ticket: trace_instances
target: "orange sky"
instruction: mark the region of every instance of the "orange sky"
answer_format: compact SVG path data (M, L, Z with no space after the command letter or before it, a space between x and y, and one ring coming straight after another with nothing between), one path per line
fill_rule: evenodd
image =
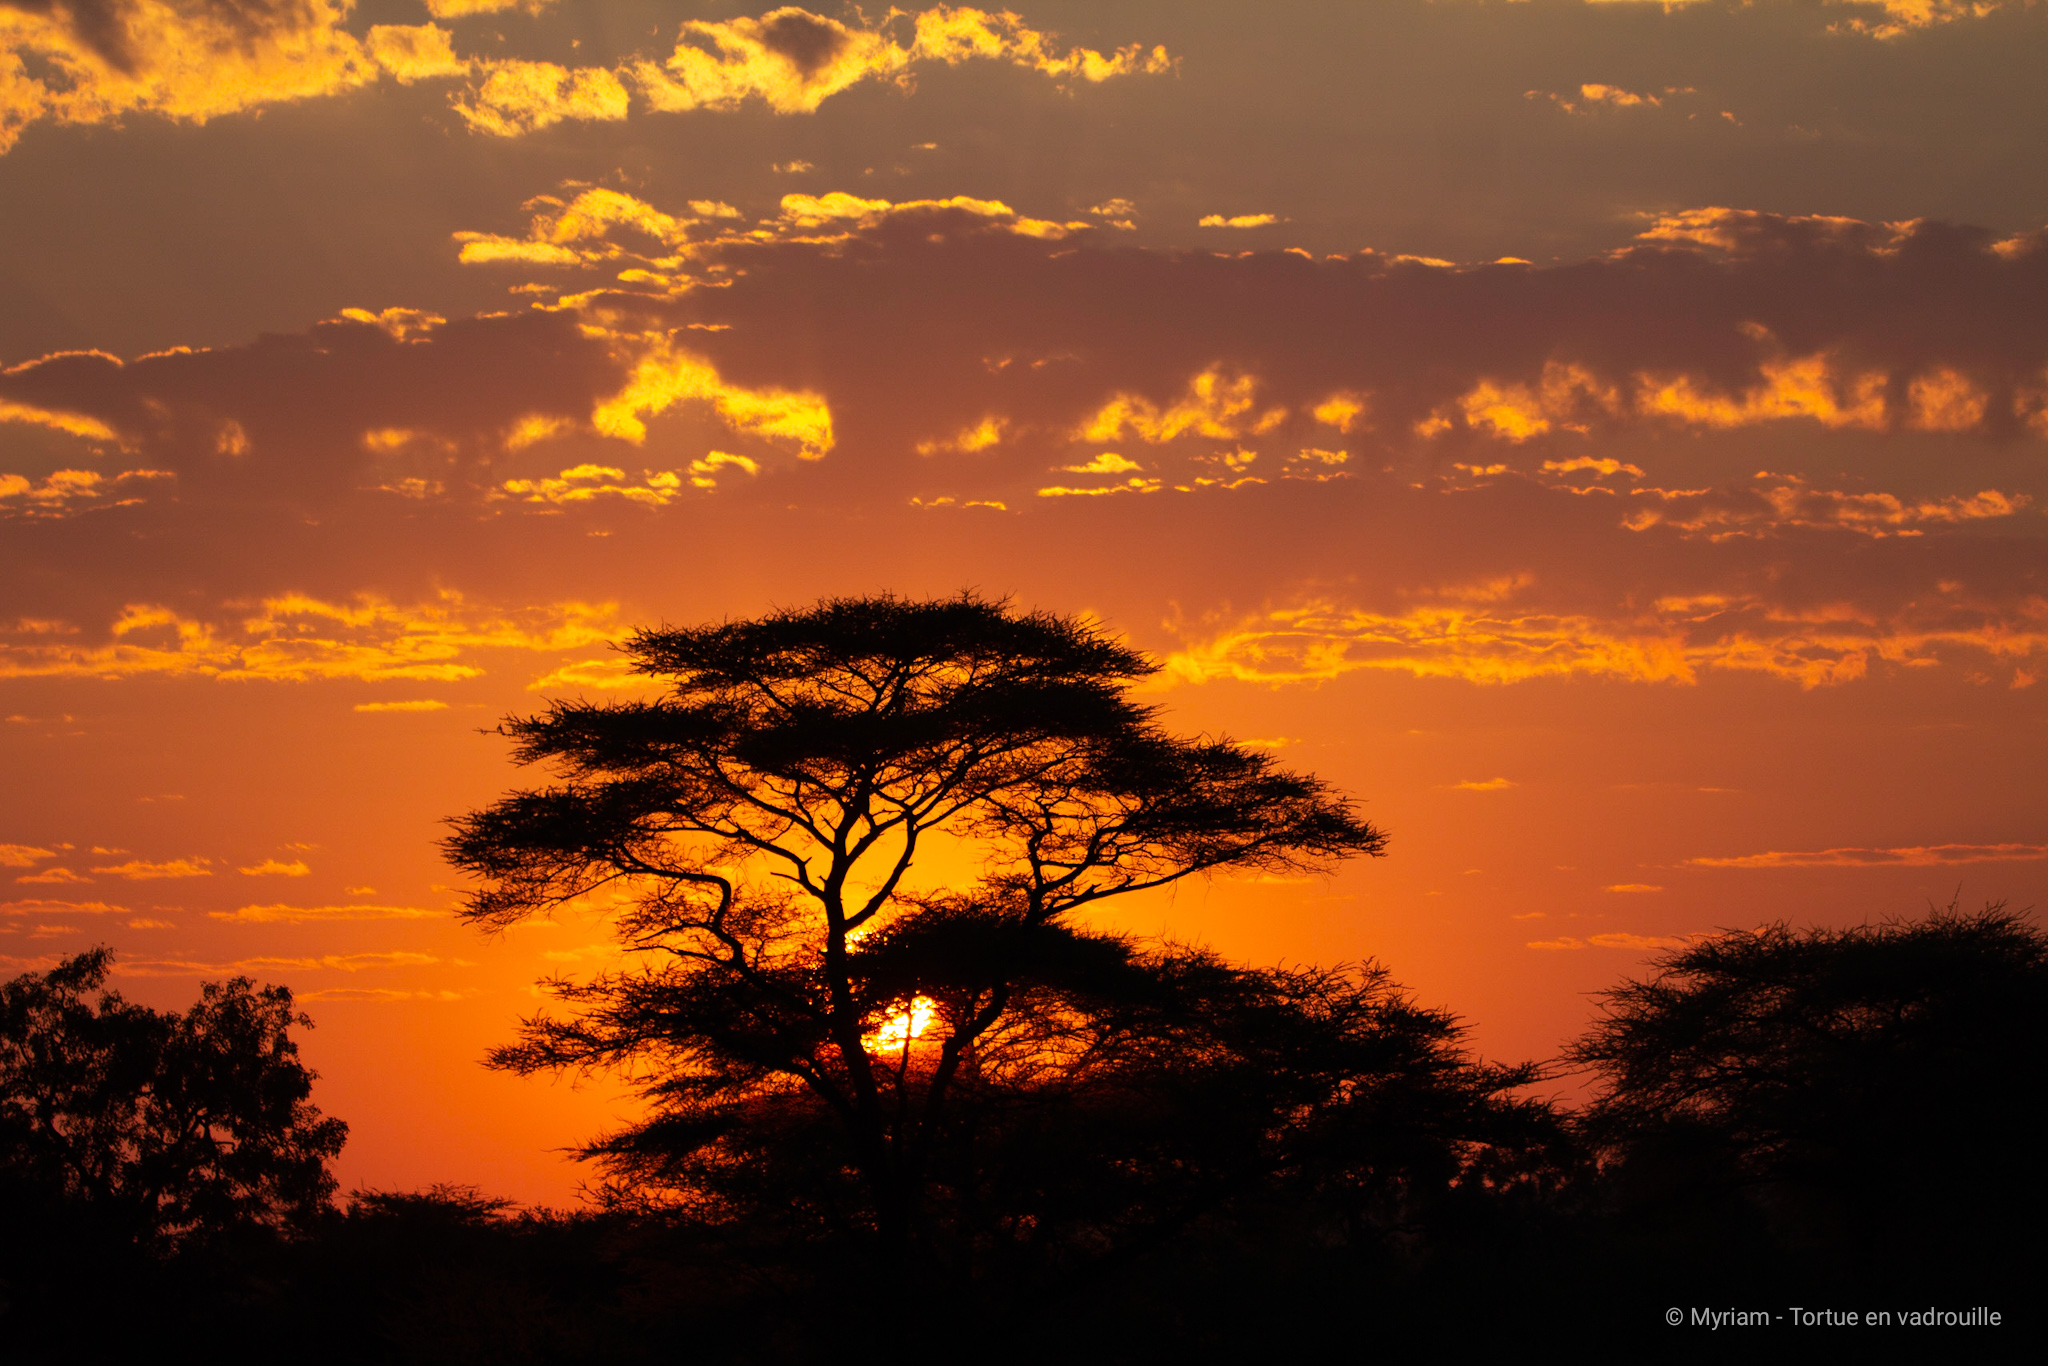
M1591 993L1693 933L1778 919L1831 925L2048 893L2042 670L2048 659L2048 188L2037 172L2048 133L2048 6L1925 1L1729 3L1042 4L1018 11L421 0L0 0L0 755L0 972L33 970L98 941L117 947L122 991L166 1007L233 972L291 984L313 1016L319 1104L352 1124L343 1181L390 1189L461 1180L525 1200L570 1200L578 1173L555 1152L601 1126L618 1087L507 1079L476 1065L536 1003L533 981L609 961L604 924L571 918L489 939L455 924L440 824L517 782L494 720L557 696L630 696L607 647L635 625L744 616L833 594L984 592L1097 619L1168 663L1152 695L1174 725L1263 745L1362 799L1390 854L1322 881L1195 883L1117 911L1114 922L1264 962L1378 958L1498 1058L1546 1057L1586 1023Z

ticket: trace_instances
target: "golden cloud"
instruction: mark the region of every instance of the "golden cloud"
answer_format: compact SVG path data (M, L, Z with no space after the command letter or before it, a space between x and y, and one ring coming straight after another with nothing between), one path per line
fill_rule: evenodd
M1851 492L1814 488L1797 476L1761 473L1745 487L1690 490L1637 489L1628 496L1635 505L1621 523L1630 530L1643 531L1662 525L1687 533L1703 533L1714 539L1775 533L1794 528L1839 528L1875 537L1923 535L1928 527L1968 523L2012 516L2031 504L2029 496L1986 489L1974 494L1907 500L1886 492ZM1545 470L1567 467L1546 463Z
M1641 951L1657 949L1684 948L1692 941L1688 936L1646 936L1623 932L1602 932L1582 940L1572 935L1553 940L1528 942L1526 948L1548 951L1571 951L1592 947L1625 949Z
M528 685L528 690L537 691L558 688L593 689L605 691L658 689L663 686L658 681L636 672L628 662L615 658L573 661L547 673Z
M1844 28L1880 39L1890 39L1915 30L1965 19L1986 17L2012 0L1837 0L1837 2L1882 10L1883 19L1871 19L1859 15L1844 22Z
M181 4L171 0L117 0L88 8L102 23L79 22L85 6L0 7L0 154L9 150L27 124L46 119L73 124L109 124L132 112L155 113L177 121L197 123L248 109L329 95L376 80L377 60L340 25L351 7L347 0L296 0L289 4Z
M600 402L592 413L592 425L599 433L641 445L648 433L643 419L683 402L708 402L732 429L766 438L793 441L802 459L815 460L829 452L834 444L832 417L824 399L815 393L774 388L754 390L726 383L707 360L675 347L667 337L640 343L625 386L616 394Z
M681 476L672 471L646 471L643 484L622 483L627 477L623 469L586 463L562 471L556 477L506 480L500 486L503 493L530 503L565 505L615 498L651 506L664 506L681 495L683 484Z
M1003 60L1057 78L1077 78L1095 83L1130 74L1162 74L1173 70L1174 62L1163 46L1129 45L1108 56L1090 49L1074 49L1056 53L1047 35L1027 28L1018 16L1006 11L993 14L976 8L940 6L923 12L915 17L916 38L912 50L919 56L956 64L972 59Z
M1432 603L1389 613L1324 601L1273 610L1215 630L1167 657L1162 681L1197 683L1221 678L1270 685L1317 683L1365 669L1489 684L1574 676L1691 684L1707 669L1761 673L1812 688L1862 678L1875 662L1907 666L1937 662L1937 650L1963 650L2010 661L2048 653L2048 601L2034 596L2004 609L1973 609L1934 596L1886 614L1845 604L1794 610L1751 597L1724 595L1660 599L1646 611L1609 617L1513 609L1512 596L1474 597L1468 601Z
M1525 97L1531 99L1545 98L1568 114L1589 114L1599 110L1656 108L1662 106L1664 99L1674 95L1695 93L1692 88L1668 87L1657 93L1632 92L1617 86L1601 83L1584 83L1579 86L1575 96L1537 90L1525 91Z
M1908 389L1909 425L1919 430L1957 432L1975 429L1984 418L1990 397L1959 371L1945 367L1914 378Z
M111 441L118 440L117 434L103 422L85 415L51 410L0 398L0 422L17 422L43 426L72 435L96 440Z
M931 60L954 66L974 59L1003 61L1058 78L1100 82L1117 76L1170 71L1173 62L1163 48L1134 45L1109 55L1087 49L1057 50L1047 35L1028 28L1017 15L941 5L910 17L914 36L904 45L883 31L851 26L789 5L756 18L685 22L675 52L660 65L644 60L631 65L630 75L651 108L658 110L733 109L754 98L781 114L814 113L826 99L868 79L902 83L915 63Z
M66 517L90 509L126 506L141 502L140 493L157 481L173 480L175 476L167 471L144 469L122 471L110 478L90 470L60 469L46 476L39 485L17 474L0 474L0 512L33 517Z
M393 306L374 313L365 309L352 307L342 309L339 317L377 327L396 341L411 342L426 336L446 323L446 317L424 310Z
M1147 443L1160 444L1188 434L1223 439L1269 431L1287 417L1287 409L1277 408L1254 415L1256 380L1248 374L1225 375L1219 367L1210 367L1192 378L1183 396L1164 408L1141 395L1118 393L1075 431L1075 440L1094 443L1120 440L1126 432Z
M1921 867L2009 861L2026 861L2048 858L2048 844L2003 843L1986 845L1952 844L1882 848L1845 847L1814 851L1776 851L1733 857L1702 857L1686 860L1690 866L1717 868L1862 867Z
M1317 422L1335 428L1340 434L1349 434L1367 411L1369 405L1367 397L1354 391L1340 390L1312 408L1312 415Z
M1282 478L1324 482L1352 477L1348 472L1334 467L1345 465L1350 459L1349 452L1344 450L1331 450L1313 447L1302 447L1282 472Z
M1164 480L1134 475L1121 483L1095 487L1054 486L1042 487L1036 491L1038 497L1099 496L1129 493L1145 494L1160 491L1164 486Z
M1544 461L1542 472L1563 475L1579 472L1589 472L1597 478L1606 478L1625 473L1638 479L1644 476L1644 470L1636 465L1605 457L1577 457L1562 461Z
M1759 360L1755 382L1733 392L1688 372L1637 372L1627 391L1578 364L1551 361L1534 384L1486 377L1413 428L1425 440L1453 429L1457 415L1471 431L1517 443L1558 430L1585 433L1596 420L1633 417L1710 429L1730 429L1805 418L1831 429L1888 430L1901 418L1905 426L1924 431L1960 432L1981 428L1991 408L1991 395L1971 378L1950 367L1939 367L1910 380L1901 412L1893 413L1889 401L1892 378L1883 370L1850 368L1826 351L1800 356L1777 355ZM1742 330L1766 343L1770 334L1750 324Z
M555 210L535 216L533 236L560 244L603 238L615 227L628 227L663 243L682 239L687 221L663 213L632 195L604 188L584 190L567 204L549 195L529 202L529 206L544 205Z
M329 988L293 994L296 1002L391 1002L417 1000L434 1001L457 1001L465 998L465 993L451 990L423 990L411 991L381 988Z
M1699 427L1728 428L1794 418L1811 418L1826 427L1882 430L1886 422L1886 375L1875 370L1839 375L1830 356L1820 354L1765 361L1759 366L1762 382L1737 395L1714 394L1690 376L1641 377L1636 409L1646 415L1674 418Z
M353 974L362 971L435 965L441 961L433 955L409 951L388 951L312 957L259 956L219 963L172 959L117 961L114 971L118 976L151 977L260 973L264 974L281 971L339 971Z
M662 65L643 60L631 68L634 80L653 110L736 109L749 98L760 99L779 114L813 113L825 99L867 79L893 79L907 71L914 55L879 32L849 26L789 5L757 18L744 17L722 22L692 21L684 23L676 49Z
M428 11L435 19L451 19L483 14L497 13L520 7L536 14L548 6L551 0L423 0Z
M0 914L12 917L37 917L55 915L94 915L129 914L129 908L100 901L79 902L32 898L0 902Z
M92 872L133 880L181 879L212 876L209 859L202 858L182 858L165 861L133 860L117 865L93 867Z
M432 965L441 961L433 955L411 951L385 951L313 957L256 957L237 961L230 966L237 970L263 970L287 968L305 970L335 970L353 973L357 971Z
M921 496L913 496L907 500L909 505L925 510L985 508L997 511L1007 511L1007 504L1001 500L985 499L957 499L950 495L939 495L928 499Z
M985 219L1017 235L1056 241L1092 226L1082 221L1058 222L1023 216L1005 202L958 195L943 199L893 200L864 198L837 190L821 196L798 194L784 195L780 202L781 225L806 232L830 226L871 226L890 216L954 211Z
M40 861L56 857L57 851L22 844L0 843L0 867L31 867Z
M950 439L919 442L914 449L921 455L930 455L944 451L975 453L998 445L1002 440L1008 425L1007 419L992 415L983 417L977 425L962 430Z
M567 418L546 414L529 414L519 419L504 435L503 446L508 451L517 451L574 429L577 424Z
M54 866L38 873L16 877L15 882L23 884L68 885L91 883L93 879L62 866Z
M703 458L692 462L689 468L691 485L701 488L709 489L717 487L717 473L722 470L736 470L748 476L756 476L759 472L760 466L758 462L746 456L712 450Z
M294 860L287 862L274 859L266 859L254 865L237 867L237 872L245 876L274 876L301 877L310 875L312 869L302 860Z
M1662 102L1658 95L1633 93L1617 87L1598 83L1587 83L1580 86L1580 98L1590 103L1602 103L1621 108L1658 105Z
M271 924L276 923L291 924L381 920L444 918L445 912L414 907L366 904L307 906L271 904L245 906L231 912L210 912L208 918L235 923Z
M1617 392L1581 367L1552 361L1546 364L1537 385L1500 384L1484 379L1457 401L1469 428L1517 442L1551 431L1553 425L1584 431L1583 422L1572 421L1590 411L1614 412L1620 406Z
M1105 452L1082 464L1059 467L1063 472L1104 474L1119 474L1139 471L1144 467L1116 453Z
M448 703L430 699L415 699L399 701L360 703L353 706L352 710L364 713L416 713L437 711L447 709Z
M457 96L452 107L472 130L505 137L524 135L566 120L621 121L627 117L630 101L627 89L615 73L605 68L567 68L551 62L510 59L476 63L485 76L481 86L466 99Z
M410 84L420 80L452 77L466 74L470 64L454 56L451 32L430 24L414 26L378 25L370 27L365 41L368 52L378 65L403 84Z
M1637 235L1643 242L1701 247L1734 254L1750 252L1764 246L1792 239L1840 244L1870 244L1889 251L1914 225L1907 223L1876 225L1848 217L1816 215L1784 215L1720 206L1706 206L1647 216L1650 225Z
M453 237L463 243L457 255L461 264L482 265L515 262L533 265L560 266L576 266L586 263L584 254L572 248L547 242L472 232L456 232Z
M1003 202L967 196L896 201L833 191L820 195L793 193L782 197L777 217L743 232L730 221L740 216L731 206L715 201L688 201L692 216L670 215L627 193L602 188L584 190L569 203L548 194L528 201L528 208L538 208L525 238L475 231L456 231L461 263L482 265L508 263L615 268L622 260L641 264L616 275L621 282L655 287L654 293L675 293L693 287L693 277L677 273L712 247L780 240L837 242L853 231L871 228L895 216L953 212L984 221L989 228L1043 240L1059 240L1091 227L1083 221L1058 222L1026 217ZM653 247L629 247L616 239L620 229L639 234ZM690 229L708 225L709 235L691 242Z
M478 676L484 669L466 660L473 651L501 649L567 651L620 638L626 632L615 621L616 605L567 602L505 614L472 609L458 593L444 592L437 601L403 608L369 594L340 605L293 593L264 601L257 612L232 625L205 623L157 605L130 604L109 627L110 642L99 646L50 641L44 633L0 633L0 677L82 677L191 676L230 680L314 681L331 679L445 681Z
M454 57L445 32L436 28L372 30L371 53L401 81L469 72L482 74L482 83L452 102L457 114L475 131L511 138L567 120L615 121L627 118L634 93L652 112L731 111L754 99L780 114L813 113L827 99L865 81L878 80L909 88L913 66L926 62L1003 61L1063 80L1104 81L1116 76L1165 72L1174 64L1163 48L1134 45L1108 55L1089 49L1059 49L1047 35L1029 28L1014 14L941 6L913 15L892 11L877 29L843 22L788 5L757 17L685 21L672 54L659 62L639 56L614 68L572 67L531 60L478 60L465 63ZM889 29L907 20L911 30L907 43L892 37ZM476 11L434 10L435 18Z

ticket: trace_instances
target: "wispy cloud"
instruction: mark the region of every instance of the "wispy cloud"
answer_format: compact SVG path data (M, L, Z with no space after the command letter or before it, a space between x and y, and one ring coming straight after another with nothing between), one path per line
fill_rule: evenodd
M1551 940L1528 942L1525 947L1543 951L1572 951L1594 948L1618 949L1643 951L1686 947L1692 940L1687 936L1647 936L1624 932L1602 932L1582 939L1574 936L1565 936Z
M128 907L100 901L72 901L35 898L28 898L0 902L0 915L12 917L37 917L71 915L122 915L130 913Z
M1135 44L1111 53L1060 45L1051 35L1031 28L1013 13L941 5L916 14L893 10L875 26L848 23L788 5L757 17L685 21L673 52L660 61L638 55L611 68L569 67L546 61L485 59L468 64L480 82L453 102L456 112L474 131L505 137L524 135L566 120L624 120L636 102L649 112L731 111L753 102L783 115L814 113L827 99L866 82L886 82L908 90L917 65L993 61L1032 70L1062 82L1098 83L1116 77L1167 72L1174 64L1163 47ZM444 55L433 39L393 40L395 74L441 64Z
M278 903L274 904L244 906L233 911L210 912L209 917L216 920L248 924L290 924L376 920L441 918L447 914L443 911L398 905L355 904L304 906Z
M14 879L17 883L50 885L91 883L93 879L64 866L54 866L34 874L20 876Z
M430 966L442 961L434 955L411 951L386 951L301 957L255 956L224 962L211 962L177 959L117 959L114 968L117 975L147 977L196 976L232 974L260 974L338 971L344 973Z
M44 636L0 633L0 677L80 677L192 676L228 680L310 681L324 679L454 681L483 673L469 658L483 650L563 651L611 641L623 634L614 605L573 602L502 612L472 606L458 594L445 592L437 600L403 606L369 594L339 604L293 593L265 600L257 611L233 622L207 622L159 605L131 605L110 625L108 644L90 645Z
M245 876L259 877L265 876L304 877L311 873L310 867L302 860L283 861L275 859L265 859L253 865L237 867L237 872Z
M1993 862L2034 860L2048 858L2048 844L2002 843L1998 844L1949 844L1880 848L1846 847L1812 851L1774 851L1731 857L1699 857L1686 860L1690 866L1714 868L1744 868L1938 866Z
M184 879L212 876L211 860L203 857L194 857L157 861L137 859L119 864L93 867L92 872L130 880Z
M469 993L445 989L408 991L400 989L340 987L293 993L296 1002L354 1002L375 1003L413 1001L431 1001L444 1002L464 999Z
M1324 601L1273 609L1231 624L1190 631L1190 644L1166 657L1166 677L1194 683L1220 678L1271 684L1318 682L1365 669L1494 684L1573 675L1692 685L1708 670L1762 673L1812 688L1861 679L1877 664L1904 664L1963 649L1994 659L2023 660L2048 652L2048 602L2036 597L1992 606L1939 595L1886 607L1837 602L1797 607L1734 594L1671 595L1624 614L1563 613L1515 604L1525 590L1513 588L1493 598L1439 601L1388 612Z

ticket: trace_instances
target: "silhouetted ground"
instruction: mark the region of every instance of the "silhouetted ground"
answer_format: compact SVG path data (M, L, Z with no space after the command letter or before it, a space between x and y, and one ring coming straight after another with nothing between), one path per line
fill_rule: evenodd
M1511 1357L1541 1342L1687 1361L1794 1352L1942 1360L2039 1359L2047 1176L2038 1135L2048 1081L2048 935L1996 911L1840 932L1770 930L1718 936L1666 957L1653 978L1619 987L1574 1055L1605 1083L1585 1113L1445 1107L1461 1090L1346 1092L1270 1127L1292 1147L1245 1158L1242 1052L1218 1031L1193 1055L1121 1075L1117 1092L1009 1125L956 1182L914 1251L817 1214L811 1148L726 1186L716 1217L626 1206L572 1213L523 1211L466 1189L354 1196L343 1209L284 1225L228 1224L151 1242L99 1207L32 1180L34 1165L0 1165L0 1332L7 1359L479 1363L802 1363L869 1359L1037 1363L1352 1359L1398 1352ZM1928 1309L1999 1312L1998 1327L1903 1322ZM1431 1165L1445 1150L1413 1135L1432 1133L1463 1155L1450 1169Z

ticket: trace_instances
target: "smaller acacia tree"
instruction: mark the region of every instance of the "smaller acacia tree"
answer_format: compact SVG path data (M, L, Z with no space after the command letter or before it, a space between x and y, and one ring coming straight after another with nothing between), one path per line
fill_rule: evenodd
M308 1099L314 1074L301 1065L289 1029L311 1025L282 986L255 988L247 977L203 986L200 1000L186 1012L159 1012L104 989L113 951L103 946L0 986L0 1198L16 1227L39 1227L42 1234L114 1241L152 1252L177 1250L237 1227L300 1227L328 1208L336 1183L326 1165L344 1146L346 1124L321 1115ZM15 1253L37 1255L34 1247L16 1246Z
M899 1248L923 1239L927 1186L960 1098L1012 1066L1030 1073L1086 1039L1062 1021L1131 980L1129 946L1076 925L1077 913L1109 900L1223 868L1299 872L1383 849L1384 837L1320 782L1227 741L1171 736L1127 690L1158 666L1079 622L965 596L950 600L848 599L725 625L641 631L623 647L635 670L666 685L653 702L557 702L545 714L506 722L520 762L550 765L560 779L455 820L447 857L482 881L465 914L492 929L615 887L622 941L654 959L647 968L554 987L576 1014L529 1019L521 1042L492 1054L495 1065L520 1070L610 1068L639 1074L651 1115L586 1150L641 1190L666 1185L702 1197L705 1171L807 1153L813 1169L856 1173L861 1218ZM936 843L980 870L968 887L917 887L911 870ZM833 1140L819 1138L818 1114L831 1116Z
M1605 1016L1568 1052L1570 1060L1594 1070L1603 1084L1583 1119L1623 1204L1662 1231L1687 1226L1695 1243L1741 1236L1750 1223L1788 1260L1868 1283L1894 1277L1917 1293L1944 1276L1980 1277L2016 1271L2008 1256L2048 1215L2048 1183L2028 1154L2038 1141L2040 1096L2048 1089L2048 932L1997 906L1965 915L1952 906L1919 921L1797 931L1783 924L1715 935L1663 956L1649 980L1630 981L1604 994Z

